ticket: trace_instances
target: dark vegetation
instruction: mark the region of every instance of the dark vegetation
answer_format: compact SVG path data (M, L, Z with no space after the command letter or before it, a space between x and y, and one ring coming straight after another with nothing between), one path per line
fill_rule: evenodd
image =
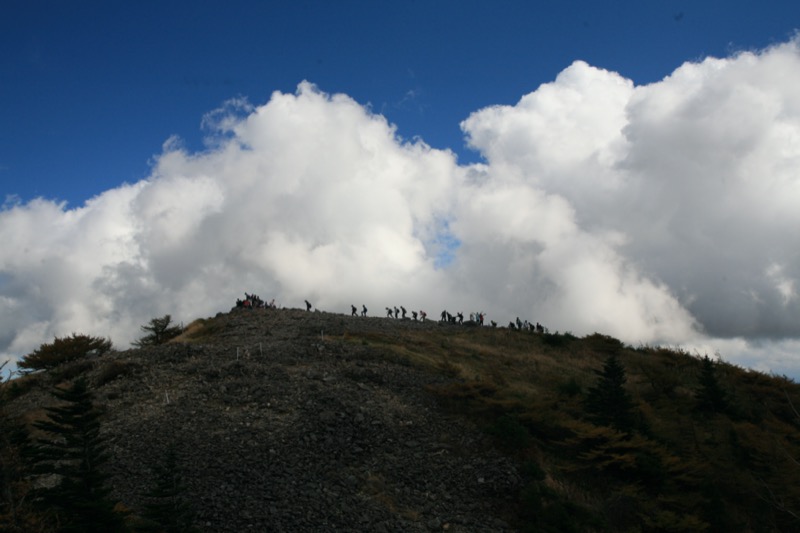
M351 328L337 317L342 349L362 350L443 376L429 391L449 415L472 418L504 453L514 458L524 479L516 500L500 511L519 531L675 531L800 531L800 430L800 386L784 376L772 376L676 349L625 346L618 340L598 333L581 338L567 333L530 333L497 328L472 328L434 324L424 328L399 328L399 321L382 318L380 328ZM44 370L4 383L0 393L0 531L191 531L194 509L187 498L173 447L161 461L148 466L154 478L143 509L128 509L110 499L105 466L115 459L97 432L103 415L92 406L92 388L142 370L136 362L96 359L88 363L87 355L107 353L111 346L90 337L75 335L41 347L23 359L28 370ZM198 320L185 330L171 326L169 314L142 327L149 334L136 344L140 347L169 342L191 345L220 339L224 330L217 319ZM55 402L42 413L11 411L10 404L33 389L51 387ZM320 313L301 317L318 336ZM82 377L92 366L101 367L92 384Z
M449 410L475 418L495 437L499 446L517 458L527 474L526 487L520 492L516 513L521 531L786 531L800 530L800 485L794 480L800 472L800 416L794 407L800 402L800 387L786 376L773 376L679 350L654 347L627 348L619 340L598 333L579 339L570 334L534 334L485 328L477 330L457 330L432 337L427 331L398 338L369 335L370 344L406 356L411 363L428 365L456 379L432 390Z
M60 338L56 337L53 342L43 344L37 349L23 357L17 366L24 371L31 371L52 369L69 362L84 358L91 355L103 355L112 349L112 344L110 340L86 335L73 333L72 336Z
M155 481L154 485L146 495L147 500L141 517L135 524L135 529L142 532L161 533L190 533L197 531L193 525L195 514L193 507L186 495L186 487L184 483L175 447L171 445L167 450L161 462L153 466Z
M105 471L105 465L110 457L100 433L100 413L94 408L92 395L84 378L78 378L69 386L56 388L51 392L59 402L46 409L45 418L33 423L33 428L38 436L29 438L25 448L30 474L42 478L53 476L59 482L43 484L33 488L31 492L33 503L43 514L46 521L57 525L59 531L72 532L101 531L119 531L123 525L123 515L114 511L115 503L109 498L110 490L107 485L109 476Z
M155 346L163 344L181 334L184 328L181 326L173 325L171 315L167 314L162 317L154 318L147 324L141 326L141 330L147 334L132 343L134 347L141 348L149 346Z

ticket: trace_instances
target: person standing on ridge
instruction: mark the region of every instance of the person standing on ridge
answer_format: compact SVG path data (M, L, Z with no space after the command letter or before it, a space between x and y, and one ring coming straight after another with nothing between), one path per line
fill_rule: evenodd
M306 307L307 311L310 311L312 306L310 302L307 300L305 300Z

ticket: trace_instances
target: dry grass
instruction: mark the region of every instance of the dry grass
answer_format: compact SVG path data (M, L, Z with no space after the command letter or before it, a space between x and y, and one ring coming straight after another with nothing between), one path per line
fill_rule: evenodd
M488 328L466 329L455 332L448 330L442 332L434 330L408 331L401 337L372 333L368 335L349 334L348 342L361 342L406 358L413 364L471 383L482 383L502 391L503 399L510 402L522 403L552 396L556 391L557 386L574 380L578 383L589 383L593 376L592 371L602 365L602 359L596 353L583 349L577 352L554 348L544 345L540 336L533 334Z
M193 321L184 329L182 333L168 341L170 343L186 343L199 342L212 336L219 329L215 325L214 319L204 319L200 318Z
M496 437L499 445L523 461L534 461L545 474L541 481L531 481L528 494L537 494L542 507L536 516L547 516L546 510L561 510L543 522L523 511L529 527L557 524L558 528L588 527L618 497L628 498L642 509L642 525L649 520L668 521L669 516L683 516L681 524L706 524L712 528L733 529L750 520L751 513L769 512L775 523L794 524L793 514L800 516L800 489L789 480L800 473L800 387L791 380L750 371L721 362L716 370L721 386L730 393L731 412L715 414L697 413L695 396L699 388L700 361L698 354L658 347L631 348L610 337L596 334L579 339L569 335L544 335L490 328L446 328L396 331L387 333L349 334L346 341L365 344L452 379L431 389L445 407L474 418ZM626 387L644 424L632 441L591 424L586 419L586 392L597 384L604 362L614 353L626 370ZM745 505L738 496L744 493L760 495L759 504ZM629 527L612 521L593 527L611 531ZM708 484L714 485L719 501L708 503Z

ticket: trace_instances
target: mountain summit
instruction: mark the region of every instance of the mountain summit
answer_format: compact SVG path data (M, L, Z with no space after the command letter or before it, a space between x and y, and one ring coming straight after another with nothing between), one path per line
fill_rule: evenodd
M789 379L766 375L675 350L627 347L612 337L596 334L579 339L573 335L403 319L364 317L305 310L235 308L212 318L195 320L170 342L81 359L13 380L3 386L4 418L32 425L48 417L48 407L58 403L51 391L79 379L89 384L107 451L108 488L132 529L153 500L160 465L167 456L181 476L181 498L192 506L194 528L208 532L275 531L697 531L701 530L784 531L799 525L800 489L795 482L800 458L800 387ZM8 522L13 502L5 501L2 518Z

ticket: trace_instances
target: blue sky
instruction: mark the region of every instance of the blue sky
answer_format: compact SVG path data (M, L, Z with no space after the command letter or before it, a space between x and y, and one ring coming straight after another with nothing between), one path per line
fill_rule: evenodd
M117 347L126 347L152 317L168 314L184 322L226 310L247 291L290 308L309 300L319 309L347 313L353 304L376 310L400 305L430 314L482 311L501 325L520 317L562 332L611 334L632 345L670 345L763 371L800 377L800 86L800 3L735 1L365 2L54 2L6 0L0 8L0 359L13 361L55 337L78 333L111 337Z
M329 93L344 93L387 117L405 139L419 136L432 147L456 151L462 162L475 161L480 155L466 148L459 124L473 111L489 105L514 103L523 95L549 81L576 59L620 73L640 85L660 80L685 61L763 47L789 39L800 22L800 6L797 2L711 1L636 1L602 2L568 0L539 2L421 1L176 2L24 1L10 0L3 3L0 30L0 176L3 193L18 195L24 202L37 196L68 201L72 206L121 183L146 178L151 160L169 136L178 135L192 148L202 148L201 117L232 97L245 96L254 104L263 104L274 90L291 92L305 79Z

